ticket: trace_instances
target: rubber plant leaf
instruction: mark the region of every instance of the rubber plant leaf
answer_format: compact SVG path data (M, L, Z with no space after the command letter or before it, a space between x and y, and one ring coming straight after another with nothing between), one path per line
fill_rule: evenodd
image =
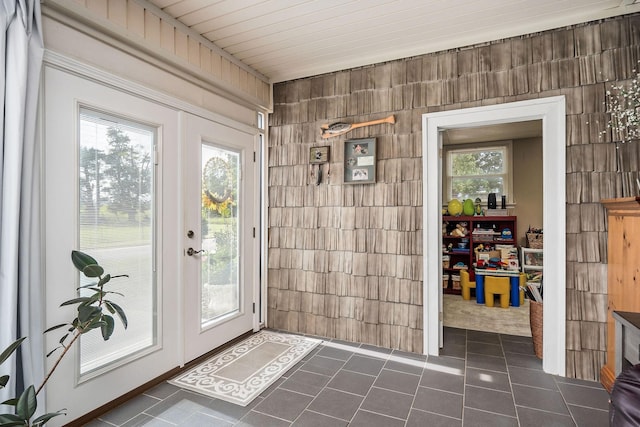
M83 274L87 277L98 277L104 274L104 268L97 264L91 264L89 265L88 265L82 270Z
M17 416L13 414L0 414L0 425L4 427L15 426L23 426L25 425L25 421L21 419Z
M37 407L37 403L35 389L33 385L31 385L21 394L16 405L16 414L25 420L29 420L33 416L35 412Z
M83 303L91 300L90 299L89 297L79 297L64 302L60 304L61 308L63 306L75 304L79 303Z
M101 290L98 290L95 294L91 295L86 301L82 302L80 306L90 306L94 303L98 301L102 298L103 294Z
M92 320L101 313L101 309L99 307L91 306L79 306L78 311L78 320L82 323Z
M45 330L44 333L48 333L49 332L63 327L68 326L68 323L63 323L51 327Z
M11 354L15 351L26 338L27 337L23 337L10 344L0 355L0 364L2 364L5 360L9 358Z
M123 309L117 304L111 301L105 301L105 304L110 312L114 314L114 310L118 315L123 324L125 329L127 329L128 323L128 321L125 313Z
M109 315L104 315L103 314L102 319L104 323L101 327L101 331L102 335L104 341L106 341L110 338L114 331L115 325L115 321L113 317Z
M88 324L84 325L84 332L101 327L104 323L101 319L102 316L97 316L92 318Z
M59 346L55 348L46 354L47 359L49 357L61 348L60 346Z
M109 282L111 278L110 274L106 274L98 283L98 286L102 286Z
M74 265L79 271L83 271L86 266L93 264L99 264L94 258L87 254L81 251L73 250L71 253L71 258Z
M41 426L45 425L48 421L54 417L61 415L66 415L66 414L65 410L61 410L53 413L48 413L41 416L33 420L33 424L34 426L38 425Z

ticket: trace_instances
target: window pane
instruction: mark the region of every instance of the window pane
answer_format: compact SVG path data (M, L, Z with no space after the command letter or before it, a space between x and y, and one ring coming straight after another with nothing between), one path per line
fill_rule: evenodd
M264 130L264 114L260 112L258 112L257 115L257 123L258 129Z
M504 154L504 149L493 149L471 150L462 150L451 153L451 171L453 176L462 176L488 174L503 174L505 169Z
M475 200L478 196L481 200L486 201L489 193L504 194L503 177L476 177L474 178L452 178L452 193L451 198L456 198L460 200L469 199Z
M212 322L222 317L238 312L240 308L239 251L239 220L242 207L239 203L239 168L240 157L239 153L208 145L203 143L202 148L202 220L202 247L206 252L200 257L202 262L201 289L201 328L205 328Z
M115 330L109 341L103 341L99 328L81 336L80 357L80 373L85 374L155 344L156 340L155 324L156 303L153 265L154 256L153 234L154 228L154 173L153 156L155 140L155 129L87 109L80 110L79 160L79 225L80 250L91 255L112 275L127 274L128 278L113 278L103 290L118 292L124 295L110 294L109 299L122 307L127 316L129 325L126 331L116 315ZM95 282L81 275L81 286ZM93 293L82 289L81 295Z
M480 148L462 149L455 149L448 151L447 173L448 193L446 198L469 199L474 200L479 197L485 203L489 193L506 194L508 191L507 184L509 167L507 158L508 146L489 146Z

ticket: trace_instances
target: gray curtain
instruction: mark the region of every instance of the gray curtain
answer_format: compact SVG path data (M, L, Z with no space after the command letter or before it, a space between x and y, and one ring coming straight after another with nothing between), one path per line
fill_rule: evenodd
M37 104L44 47L43 42L39 0L0 0L0 98L4 101L0 106L0 352L20 336L28 336L28 340L21 346L19 356L0 367L1 372L10 374L12 380L6 389L0 390L0 402L19 393L22 388L34 383L37 388L44 376L44 292L41 271L40 192L40 163L39 148L36 139ZM39 395L40 411L44 410L43 397Z

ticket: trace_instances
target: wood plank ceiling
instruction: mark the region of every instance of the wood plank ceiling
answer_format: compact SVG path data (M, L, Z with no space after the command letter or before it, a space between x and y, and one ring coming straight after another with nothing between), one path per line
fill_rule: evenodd
M158 8L212 42L217 46L267 77L273 83L469 45L640 11L639 0L350 0L141 0Z

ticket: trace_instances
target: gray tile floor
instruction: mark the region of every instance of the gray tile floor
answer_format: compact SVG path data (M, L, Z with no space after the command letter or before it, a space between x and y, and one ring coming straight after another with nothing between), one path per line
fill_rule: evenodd
M452 426L572 426L597 427L608 426L608 394L599 383L565 378L544 374L540 360L533 354L532 338L445 328L444 347L440 357L431 357L338 341L325 342L289 371L246 408L186 391L165 382L88 424L92 426L217 426L260 427L303 426L307 427L360 426L368 427L421 426L445 427Z

